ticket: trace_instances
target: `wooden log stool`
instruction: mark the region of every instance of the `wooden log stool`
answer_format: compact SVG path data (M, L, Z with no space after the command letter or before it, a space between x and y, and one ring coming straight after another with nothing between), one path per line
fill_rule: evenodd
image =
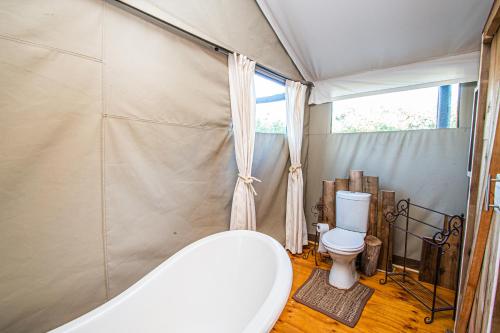
M363 274L367 276L374 276L377 270L378 260L382 244L382 241L376 237L372 235L368 235L365 239L365 245L366 243L365 249L362 254L361 261L361 270Z

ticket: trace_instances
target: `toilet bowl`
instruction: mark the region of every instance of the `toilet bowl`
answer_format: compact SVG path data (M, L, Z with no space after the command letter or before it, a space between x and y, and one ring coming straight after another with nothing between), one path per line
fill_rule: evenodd
M322 236L322 242L333 261L329 276L329 283L339 289L349 289L358 280L359 276L356 271L355 266L355 260L358 254L362 252L364 248L364 238L366 234L342 229L340 228L334 228Z
M333 262L329 277L329 283L333 286L340 289L349 289L355 284L359 277L355 265L355 260L358 254L362 252L365 246L364 240L368 226L368 216L369 210L370 194L366 193L342 191L338 191L336 195L336 228L327 232L322 236L321 241L331 257Z

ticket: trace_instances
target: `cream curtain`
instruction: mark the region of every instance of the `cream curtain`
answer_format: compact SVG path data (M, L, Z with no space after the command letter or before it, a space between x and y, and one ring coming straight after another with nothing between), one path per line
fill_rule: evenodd
M261 181L251 175L255 136L255 94L254 83L255 63L243 55L231 54L228 58L231 111L232 116L236 158L238 170L238 177L234 191L231 214L230 230L235 230L244 229L251 230L256 230L256 219L254 195L257 194L253 186L254 181Z
M302 246L307 244L307 228L303 204L303 176L300 162L303 133L304 114L305 96L307 87L297 82L286 81L286 101L287 123L287 133L291 164L289 169L287 195L286 216L286 249L290 250L293 254L302 252Z

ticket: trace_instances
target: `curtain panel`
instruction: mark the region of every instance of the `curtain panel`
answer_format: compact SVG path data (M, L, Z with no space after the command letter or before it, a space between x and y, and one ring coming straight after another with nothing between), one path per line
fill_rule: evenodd
M261 181L251 176L255 137L255 91L254 84L255 62L250 60L246 56L235 54L230 54L228 59L231 112L232 116L235 148L236 161L238 170L238 177L234 192L231 211L230 230L237 230L241 229L252 230L256 230L256 219L254 195L257 194L253 186L254 181Z
M307 87L298 82L286 81L286 101L287 123L287 135L290 154L291 165L289 169L287 193L286 216L286 242L285 247L294 254L301 253L303 245L307 245L307 228L303 205L304 187L302 170L300 162L303 134L304 114L305 98Z

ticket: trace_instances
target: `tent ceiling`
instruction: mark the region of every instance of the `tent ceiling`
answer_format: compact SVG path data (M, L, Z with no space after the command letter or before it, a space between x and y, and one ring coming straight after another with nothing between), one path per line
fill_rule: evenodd
M360 0L356 1L340 0L313 0L309 1L293 0L286 1L274 0L256 0L292 58L306 79L315 82L359 73L409 64L447 56L473 52L479 50L481 31L492 4L492 0L424 0L412 1L390 0Z

